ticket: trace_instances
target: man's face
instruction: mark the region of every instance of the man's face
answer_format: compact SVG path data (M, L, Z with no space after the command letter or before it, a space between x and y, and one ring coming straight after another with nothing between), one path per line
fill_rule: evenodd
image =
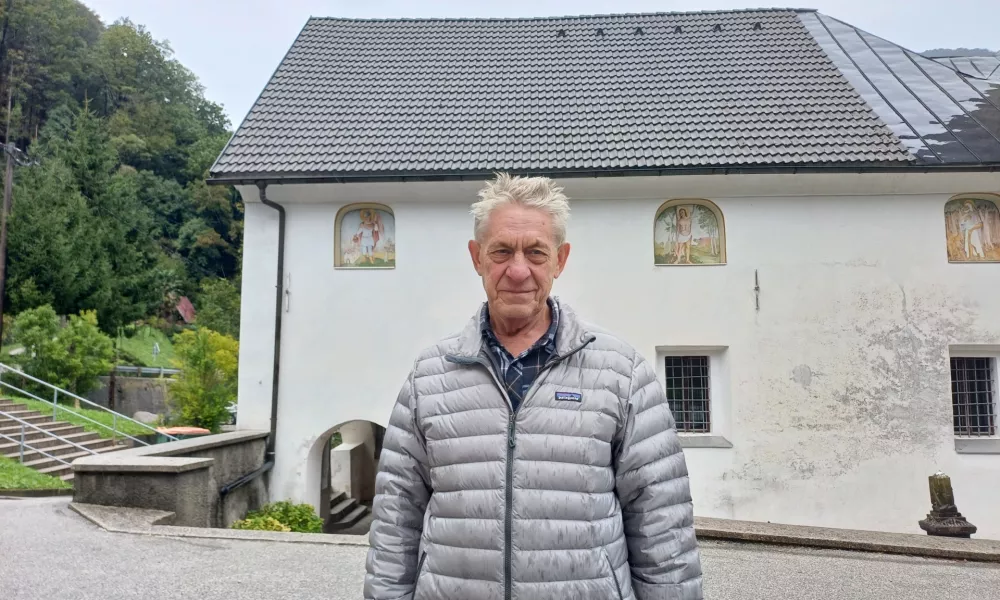
M544 309L554 280L560 275L566 264L570 248L568 242L557 247L551 217L543 211L514 204L509 204L496 209L489 217L481 242L469 241L469 249L476 271L482 278L492 316L501 320L517 320L528 319Z

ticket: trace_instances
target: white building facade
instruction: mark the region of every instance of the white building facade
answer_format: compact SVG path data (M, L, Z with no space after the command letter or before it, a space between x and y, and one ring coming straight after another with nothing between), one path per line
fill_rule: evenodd
M1000 175L825 175L662 177L561 180L572 202L570 263L553 291L589 320L620 335L656 364L664 385L666 355L709 356L710 432L685 434L696 514L700 516L919 533L916 523L929 509L926 477L941 469L952 477L960 509L987 537L1000 538L1000 453L997 436L976 437L979 447L963 448L954 428L950 357L971 356L991 358L994 387L1000 343L1000 265L950 263L946 252L944 205L964 189L1000 189ZM275 186L267 195L286 209L285 279L276 464L271 480L271 497L319 503L322 451L336 426L355 420L384 424L417 351L463 326L485 297L465 247L473 229L468 207L475 198L477 182ZM270 415L277 221L275 210L252 201L258 190L245 187L246 215L239 410L239 427L268 429ZM654 265L653 221L660 204L675 197L711 199L725 217L726 265ZM334 268L335 219L340 208L358 203L384 203L395 214L397 267L379 271Z
M684 436L696 516L914 533L930 508L927 478L939 470L951 475L959 510L980 529L977 536L1000 539L1000 434L997 417L1000 320L1000 83L970 76L810 11L751 11L507 21L310 21L214 168L215 182L236 185L245 203L238 428L274 430L270 497L320 505L329 438L337 430L371 444L364 422L384 425L418 350L460 329L486 298L465 247L473 232L469 206L492 170L545 174L558 180L571 200L570 259L553 292L588 320L619 335L655 364ZM511 85L471 86L486 68ZM280 318L280 369L274 372L276 317ZM590 51L607 40L615 41L614 53ZM715 50L740 63L719 66ZM283 244L279 253L279 206L284 214Z

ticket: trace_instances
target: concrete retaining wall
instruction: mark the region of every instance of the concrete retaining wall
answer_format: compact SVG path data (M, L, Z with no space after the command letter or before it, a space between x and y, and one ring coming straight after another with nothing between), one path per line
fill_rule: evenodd
M267 432L245 430L120 451L108 454L81 458L74 461L74 501L81 503L162 510L175 513L174 525L198 527L227 527L250 511L259 508L267 501L266 476L262 476L222 497L219 488L261 468L264 463Z
M168 413L167 400L169 385L174 381L169 378L129 377L118 376L116 380L115 403L117 412L130 416L139 411L143 411L155 414L164 414ZM108 400L110 381L110 377L103 375L100 379L100 386L87 394L86 399L108 408Z

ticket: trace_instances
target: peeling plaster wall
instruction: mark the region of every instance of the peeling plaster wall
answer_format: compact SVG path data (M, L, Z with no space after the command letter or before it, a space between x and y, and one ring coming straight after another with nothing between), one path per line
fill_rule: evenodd
M942 209L950 194L974 189L869 176L858 183L798 176L764 185L747 176L565 181L567 192L575 199L569 233L573 247L567 271L554 290L589 319L620 334L653 361L658 346L725 346L729 372L731 449L695 448L686 450L697 515L800 524L921 533L916 523L930 509L926 477L939 469L952 476L959 508L980 529L979 536L1000 539L1000 455L959 455L953 450L948 345L1000 344L1000 265L947 264ZM271 187L268 196L288 204L286 266L291 282L283 340L277 464L272 477L272 496L318 503L322 443L335 425L356 419L385 423L417 349L461 327L484 296L464 248L472 229L467 207L479 185L473 183ZM722 208L726 226L728 265L701 267L655 267L652 263L652 223L657 206L671 197L706 197ZM270 374L270 347L262 345L273 327L273 246L245 250L240 410L256 428L266 419ZM397 228L397 268L391 272L333 270L333 231L336 211L349 201L382 201L395 209ZM267 214L247 208L247 239L265 237ZM760 310L755 310L754 270L760 280ZM836 194L807 196L800 188L819 194L836 186ZM247 350L248 333L259 343Z

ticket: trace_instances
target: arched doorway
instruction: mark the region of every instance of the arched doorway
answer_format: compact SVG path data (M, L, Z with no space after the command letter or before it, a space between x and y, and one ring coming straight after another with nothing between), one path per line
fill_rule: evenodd
M376 423L361 420L347 422L330 429L319 439L322 449L322 458L320 480L320 516L324 518L326 533L367 535L371 520L371 508L375 493L375 481L385 428Z

